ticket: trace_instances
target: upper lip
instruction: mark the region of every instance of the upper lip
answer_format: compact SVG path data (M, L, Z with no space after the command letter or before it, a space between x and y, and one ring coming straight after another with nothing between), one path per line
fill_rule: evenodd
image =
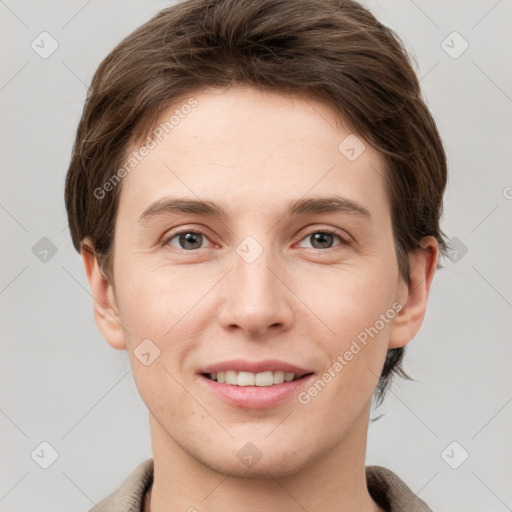
M258 361L250 361L239 359L234 360L224 361L212 364L200 369L198 373L205 374L233 370L238 372L243 371L254 373L261 373L267 371L280 371L294 373L297 378L299 378L309 373L313 373L312 371L302 368L284 361L273 359Z

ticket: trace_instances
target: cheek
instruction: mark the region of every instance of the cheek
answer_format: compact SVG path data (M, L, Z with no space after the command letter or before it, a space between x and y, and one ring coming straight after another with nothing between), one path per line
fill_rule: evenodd
M136 337L145 337L160 340L163 334L169 330L177 319L175 321L175 314L179 300L176 295L165 289L158 283L153 283L148 280L144 280L130 286L129 290L125 290L124 298L120 305L120 313L123 319L124 324L130 333L128 336L134 344L137 340Z
M148 326L154 332L164 332L172 326L174 321L183 313L184 305L189 302L187 297L194 294L194 286L187 286L187 280L182 278L180 268L160 268L152 264L150 256L132 256L124 259L119 258L116 269L120 302L119 306L120 312L126 322L137 328ZM188 280L193 282L195 275L189 271Z
M146 266L138 275L135 269L125 275L131 276L131 280L126 280L121 288L122 300L120 306L120 313L124 324L129 332L126 336L128 350L134 378L141 397L152 414L158 417L165 414L169 422L177 421L183 413L187 402L181 385L184 381L182 372L186 374L186 370L183 366L188 354L198 346L193 326L197 326L197 320L191 308L200 296L187 288L179 278L170 278L170 272L149 271ZM170 396L175 406L169 408Z
M307 297L304 302L309 302L319 318L324 319L334 338L346 340L357 336L361 331L375 323L392 305L396 299L398 277L396 269L392 271L385 265L378 261L372 261L368 265L357 267L341 269L335 269L328 275L323 277L321 286L318 280L311 281L302 291L302 297Z
M134 371L140 366L136 358L145 343L159 355L153 366L165 372L164 368L173 373L186 370L183 365L188 363L188 355L199 347L200 341L199 334L211 324L213 316L212 309L205 295L212 286L211 275L202 277L184 266L180 268L163 267L153 268L149 264L131 266L125 275L129 276L119 288L120 301L119 308L122 321L128 331L125 335ZM159 373L158 377L168 381L168 376ZM150 379L149 375L143 377Z
M327 409L332 415L332 425L328 428L332 435L340 435L342 428L347 426L347 418L356 418L363 412L370 402L377 386L386 356L393 316L395 312L391 305L380 308L377 303L370 305L366 302L361 302L359 308L353 303L338 315L334 324L335 335L322 338L321 349L325 356L325 366L308 388L297 397L299 402L307 407L311 414L321 416ZM385 320L381 319L380 314L384 315Z
M349 396L363 398L364 395L372 394L379 377L386 356L393 319L396 315L397 297L397 276L396 269L392 272L386 271L386 265L376 263L363 268L349 271L334 271L329 279L324 279L325 285L321 289L317 281L315 286L310 288L309 296L305 287L302 291L304 300L315 314L309 316L312 335L323 331L321 338L316 338L316 343L326 355L326 370L329 374L325 376L325 380L337 382L332 388L342 387L343 391L334 400L345 399Z

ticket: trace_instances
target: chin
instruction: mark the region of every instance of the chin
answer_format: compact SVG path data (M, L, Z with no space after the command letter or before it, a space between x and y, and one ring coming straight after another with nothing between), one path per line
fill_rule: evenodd
M320 456L320 453L316 454L312 449L313 442L304 442L304 435L291 435L286 431L272 439L273 434L268 435L271 429L266 429L264 434L254 432L250 433L246 431L244 436L236 435L234 439L210 439L207 451L204 444L189 444L184 450L203 466L218 473L231 477L257 479L280 478L295 475L310 465L313 460ZM318 447L320 452L322 447Z
M309 461L307 457L292 457L283 450L277 454L275 450L271 455L263 453L260 459L251 466L243 464L238 458L236 453L231 457L224 456L217 459L206 458L203 456L201 462L204 466L217 473L236 478L247 479L257 479L282 478L295 475L305 468L309 465Z

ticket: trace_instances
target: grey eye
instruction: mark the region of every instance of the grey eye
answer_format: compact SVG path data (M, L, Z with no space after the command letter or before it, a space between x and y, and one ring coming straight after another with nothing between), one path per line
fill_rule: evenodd
M183 231L185 232L178 233L173 236L168 240L168 244L183 250L192 250L201 248L206 237L201 233L190 231ZM172 241L177 239L178 246Z

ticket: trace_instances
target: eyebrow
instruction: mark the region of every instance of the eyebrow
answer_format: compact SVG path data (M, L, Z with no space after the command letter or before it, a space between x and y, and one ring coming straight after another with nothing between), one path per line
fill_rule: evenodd
M226 209L222 206L210 201L197 200L185 198L162 198L149 205L143 212L139 218L138 223L143 224L147 223L154 217L171 213L180 213L204 216L218 217L224 220L228 215ZM349 199L335 195L327 197L317 197L294 200L287 203L285 210L285 216L297 216L307 214L344 213L356 215L371 221L371 215L368 209L361 205Z

